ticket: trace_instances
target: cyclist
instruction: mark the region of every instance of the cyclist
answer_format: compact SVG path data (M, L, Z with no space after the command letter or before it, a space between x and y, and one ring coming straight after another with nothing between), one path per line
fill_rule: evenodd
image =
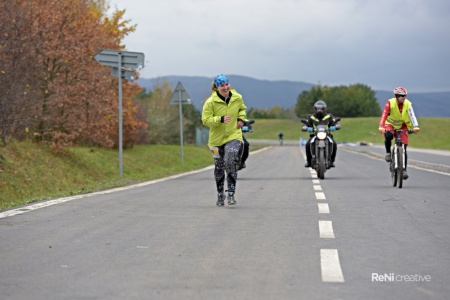
M418 122L413 110L412 103L406 98L407 94L407 90L403 87L395 87L394 92L395 98L388 99L383 109L379 123L379 130L381 134L384 134L385 138L385 147L386 151L385 160L390 163L391 159L391 149L392 139L394 138L394 134L392 130L397 129L413 130L416 133L420 131ZM404 143L405 165L405 169L403 173L403 179L407 179L409 177L406 171L407 161L407 153L406 149L408 144L408 132L402 133L402 142Z
M307 122L309 126L303 124L302 131L307 131L307 128L310 127L316 128L317 125L322 124L327 125L329 129L331 126L335 126L338 131L340 128L340 124L337 122L332 114L327 112L326 111L327 106L325 102L321 100L314 103L315 114L308 115ZM315 134L311 133L305 147L307 159L307 163L304 166L308 168L311 167L312 154L311 151L311 140ZM331 167L335 167L334 161L336 157L337 151L337 145L333 138L332 134L329 135L333 141L333 149L331 157Z

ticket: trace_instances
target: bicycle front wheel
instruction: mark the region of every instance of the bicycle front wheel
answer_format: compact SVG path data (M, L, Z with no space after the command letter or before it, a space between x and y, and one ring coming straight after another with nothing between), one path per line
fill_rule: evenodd
M398 188L402 188L403 178L403 171L404 173L403 164L403 157L404 159L403 152L403 148L401 147L398 148L397 157L397 170L398 184Z
M390 171L391 173L392 185L395 187L397 184L398 177L396 165L396 156L395 151L396 150L392 149L391 154Z

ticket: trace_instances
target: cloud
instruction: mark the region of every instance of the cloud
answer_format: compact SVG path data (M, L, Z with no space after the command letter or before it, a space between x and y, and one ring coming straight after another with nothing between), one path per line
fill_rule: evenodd
M450 48L449 18L450 8L448 1L400 0L359 1L355 0L233 0L227 1L205 0L169 0L165 1L111 0L111 5L126 10L125 18L137 24L137 31L124 39L128 50L144 52L148 63L142 73L143 78L169 75L207 76L212 77L217 73L235 74L270 80L287 80L336 85L341 84L364 83L376 89L390 90L392 86L405 85L412 91L449 91L450 62L448 55Z

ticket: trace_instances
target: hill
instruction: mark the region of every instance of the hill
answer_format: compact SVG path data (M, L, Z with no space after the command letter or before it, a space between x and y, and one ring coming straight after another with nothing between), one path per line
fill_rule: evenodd
M248 108L259 108L257 109L270 108L277 105L287 109L296 105L298 95L302 92L310 90L315 84L303 82L260 80L244 76L236 75L229 75L230 83L238 92L242 94ZM150 91L157 85L166 81L174 88L180 81L192 99L195 108L201 109L203 100L207 98L211 92L210 88L212 83L212 78L195 76L166 76L168 77L149 78L141 78L137 81L140 85ZM418 117L450 117L450 106L445 104L450 103L450 92L436 92L432 93L410 93L408 99L412 101L414 105L415 112ZM381 108L387 100L393 96L391 91L375 91L375 92Z

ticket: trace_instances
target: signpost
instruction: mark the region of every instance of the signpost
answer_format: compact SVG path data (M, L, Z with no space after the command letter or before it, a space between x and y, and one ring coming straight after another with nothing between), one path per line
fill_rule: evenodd
M180 150L181 162L184 167L184 159L183 138L183 133L182 112L182 104L192 104L192 102L187 92L181 83L179 81L172 95L169 103L172 104L177 104L179 105L180 125L180 145L181 149Z
M95 60L103 65L112 67L111 74L113 76L118 77L119 81L118 86L119 84L119 176L122 177L122 140L122 124L123 120L122 111L122 78L125 78L129 80L135 80L133 69L140 69L144 67L144 63L145 57L145 53L103 49L94 55Z

